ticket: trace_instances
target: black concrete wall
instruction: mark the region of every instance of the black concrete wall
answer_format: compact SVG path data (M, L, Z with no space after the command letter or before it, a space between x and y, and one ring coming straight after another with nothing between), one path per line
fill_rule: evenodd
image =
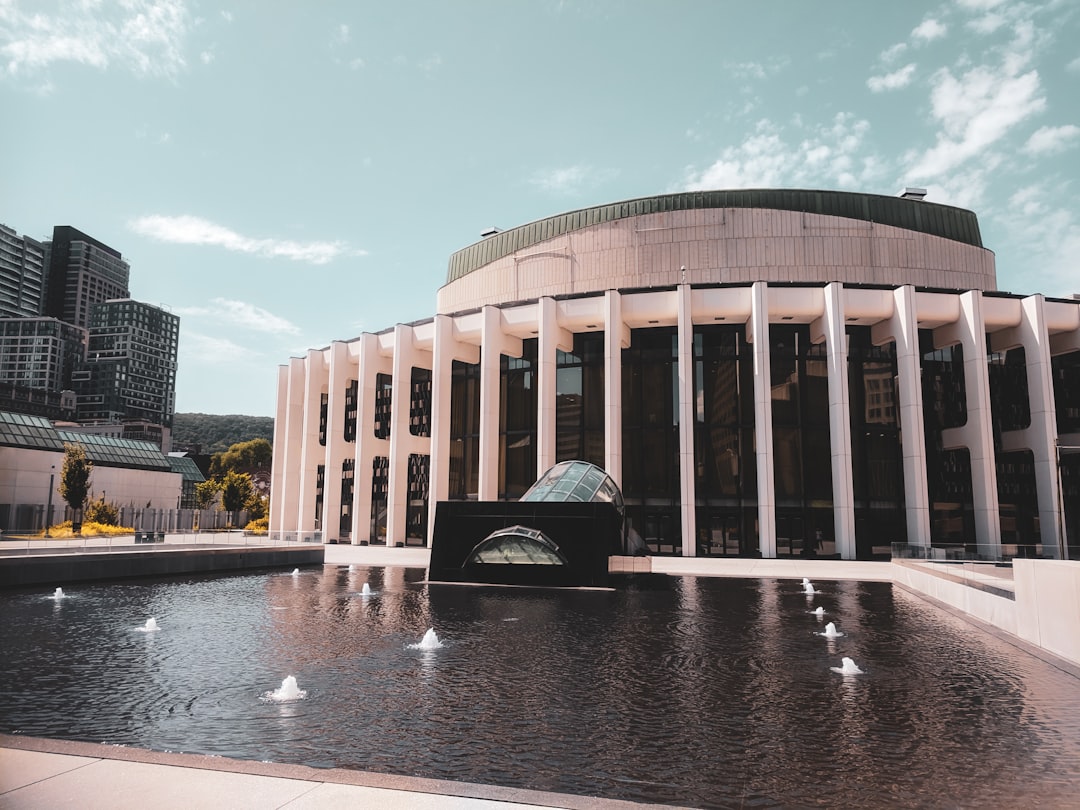
M613 504L602 502L497 502L447 501L437 503L429 570L429 581L472 582L543 586L606 586L608 578L608 556L622 553L622 518ZM569 564L565 566L535 565L464 565L473 548L496 530L518 525L540 530L557 545Z

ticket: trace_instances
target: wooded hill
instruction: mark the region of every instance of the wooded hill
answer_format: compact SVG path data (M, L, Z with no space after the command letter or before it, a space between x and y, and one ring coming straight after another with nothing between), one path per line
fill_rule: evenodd
M231 445L262 437L272 443L274 421L273 417L266 417L242 415L221 415L197 413L175 413L174 418L172 439L174 447L199 444L203 454L212 454L226 451Z

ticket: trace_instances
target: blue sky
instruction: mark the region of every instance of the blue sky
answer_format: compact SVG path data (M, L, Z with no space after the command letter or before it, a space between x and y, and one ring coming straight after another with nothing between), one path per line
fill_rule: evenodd
M0 222L39 239L58 224L73 225L121 251L132 267L131 295L181 315L177 410L273 415L277 366L311 347L431 316L450 253L473 242L487 226L508 228L560 212L627 198L698 188L801 187L897 194L904 186L926 187L930 200L976 210L986 245L996 252L1000 289L1070 296L1080 288L1080 5L1073 0L1005 0L774 2L554 0L460 0L456 2L196 2L192 0L0 1L0 149Z

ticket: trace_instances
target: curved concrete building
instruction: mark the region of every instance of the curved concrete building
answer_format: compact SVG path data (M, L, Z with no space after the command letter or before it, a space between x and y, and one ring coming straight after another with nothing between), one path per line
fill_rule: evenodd
M290 360L279 372L270 533L356 543L427 544L437 501L518 499L553 463L576 458L601 466L623 491L628 527L653 554L871 557L889 553L892 544L958 548L990 558L1020 554L1080 557L1080 456L1067 452L1080 446L1080 301L997 293L993 253L983 246L975 214L908 195L899 198L834 191L744 190L661 195L570 212L497 233L453 254L431 319L341 341Z

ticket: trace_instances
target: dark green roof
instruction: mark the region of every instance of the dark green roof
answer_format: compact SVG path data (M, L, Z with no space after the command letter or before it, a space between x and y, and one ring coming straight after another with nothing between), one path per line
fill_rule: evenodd
M192 482L200 483L206 481L205 477L197 465L194 459L186 456L176 456L171 454L166 457L172 471L181 474L183 483Z
M174 472L170 461L153 442L137 442L131 438L119 438L56 428L53 423L44 417L16 414L0 409L0 447L21 447L33 450L56 450L64 454L64 444L80 444L86 449L86 457L100 467L122 467L137 470L157 470L163 472ZM174 470L183 474L184 470ZM199 481L203 480L201 472Z
M168 472L172 470L169 460L153 442L140 441L86 433L57 428L47 418L10 412L0 412L0 446L40 450L64 451L66 443L78 443L85 448L88 458L93 464L105 467L119 467Z
M94 465L105 467L117 467L170 472L171 468L167 459L156 445L150 442L58 429L57 434L64 443L80 443L85 449L87 456Z
M567 233L594 225L642 215L676 211L721 208L754 208L794 211L843 217L893 226L949 239L977 247L983 247L976 214L968 210L913 199L851 192L784 189L756 189L689 192L645 197L563 213L495 234L452 254L449 261L447 284L483 266L527 247Z
M11 412L0 412L0 446L41 450L64 451L63 443L52 424L47 418Z

